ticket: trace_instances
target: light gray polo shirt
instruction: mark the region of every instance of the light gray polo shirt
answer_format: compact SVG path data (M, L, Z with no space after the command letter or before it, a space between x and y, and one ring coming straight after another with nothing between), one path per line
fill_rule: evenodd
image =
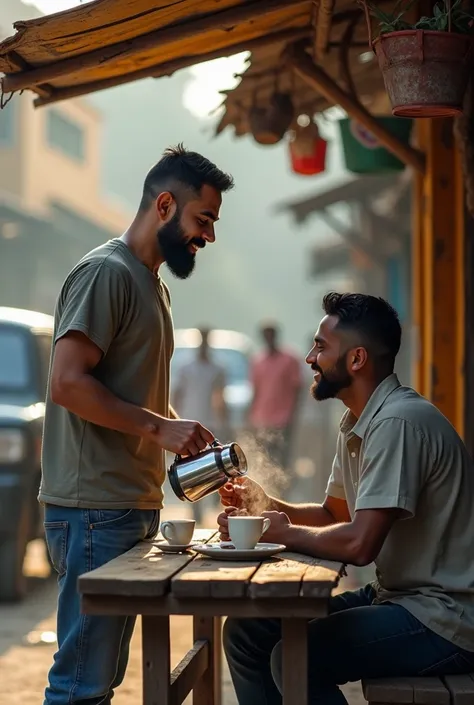
M346 500L351 517L360 509L399 508L405 510L407 516L394 524L376 560L376 602L399 603L431 630L462 648L474 652L474 466L462 441L449 422L434 405L410 388L401 385L395 374L386 378L374 392L358 420L348 410L342 418L334 463L327 491L327 495Z

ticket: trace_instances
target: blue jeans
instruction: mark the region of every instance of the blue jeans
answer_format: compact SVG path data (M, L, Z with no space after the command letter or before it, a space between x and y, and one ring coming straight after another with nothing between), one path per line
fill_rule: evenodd
M373 604L374 590L370 585L360 590L344 593L330 599L329 616L308 622L308 684L310 705L348 705L338 686L365 678L376 678L406 676L433 676L468 673L474 671L474 653L463 650L429 630L401 606L388 603L379 605ZM281 705L282 666L281 661L281 629L279 620L267 619L228 619L224 627L224 646L239 705Z
M126 617L83 615L80 610L80 599L77 586L79 576L101 566L126 552L140 541L152 537L157 533L159 524L159 512L155 510L138 510L134 509L104 510L69 508L47 505L45 509L45 529L46 541L52 562L58 574L59 590L57 624L58 650L54 657L54 663L49 674L49 684L46 689L44 705L109 705L115 688L123 681L128 660L129 645L135 624L135 617Z

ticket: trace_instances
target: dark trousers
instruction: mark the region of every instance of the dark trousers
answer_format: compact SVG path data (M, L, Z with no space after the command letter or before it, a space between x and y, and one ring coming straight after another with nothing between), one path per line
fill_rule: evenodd
M474 653L463 650L429 630L400 605L389 604L373 605L374 591L371 585L357 591L344 593L330 599L330 616L308 622L308 684L310 705L348 705L338 686L365 678L376 678L406 676L433 676L468 673L474 671ZM224 630L224 646L239 705L281 705L282 666L281 661L281 629L279 620L267 619L227 619Z

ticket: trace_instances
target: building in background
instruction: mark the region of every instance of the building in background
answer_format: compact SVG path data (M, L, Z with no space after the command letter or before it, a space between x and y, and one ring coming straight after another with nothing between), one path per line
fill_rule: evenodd
M119 202L112 202L101 193L101 136L102 121L100 112L86 100L70 100L47 109L35 110L29 95L15 96L0 112L0 304L51 312L63 278L72 265L87 251L104 241L120 234L129 222L130 214ZM2 0L0 7L0 37L10 34L13 20L41 15L33 7L14 0Z
M332 229L335 236L324 242L319 237L313 248L311 274L319 284L333 282L324 289L357 290L386 298L397 309L404 333L401 350L397 360L397 371L404 382L409 384L412 380L413 348L413 330L410 307L411 293L411 251L410 242L411 220L411 173L407 170L397 175L358 176L315 196L300 200L294 200L281 206L279 210L291 212L297 224L302 224L312 215L316 214Z
M101 115L84 101L70 101L47 110L35 111L29 97L16 97L0 113L0 304L50 312L63 278L72 265L87 251L105 240L120 234L128 222L129 214L117 204L109 202L100 192L100 143Z

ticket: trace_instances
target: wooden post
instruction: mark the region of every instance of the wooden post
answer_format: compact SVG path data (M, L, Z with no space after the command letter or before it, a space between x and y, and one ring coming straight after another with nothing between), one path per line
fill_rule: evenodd
M308 620L298 619L282 619L282 667L283 705L305 705L309 704L308 693L308 644L307 640Z
M205 640L209 643L209 663L208 668L200 680L193 689L193 705L221 705L222 673L222 652L221 617L200 617L194 616L193 623L194 641Z
M474 279L473 275L474 269L474 219L466 214L465 233L465 262L464 266L465 302L465 394L464 435L464 440L468 450L473 458L474 456L474 403L471 402L474 398L474 365L471 359L472 353L474 349Z
M455 145L451 119L416 120L418 146L426 155L426 175L415 173L414 190L413 285L413 318L418 341L416 353L414 377L417 390L435 403L462 436L464 431L464 195L460 157Z
M159 616L143 615L142 619L143 687L143 705L170 705L170 616Z

